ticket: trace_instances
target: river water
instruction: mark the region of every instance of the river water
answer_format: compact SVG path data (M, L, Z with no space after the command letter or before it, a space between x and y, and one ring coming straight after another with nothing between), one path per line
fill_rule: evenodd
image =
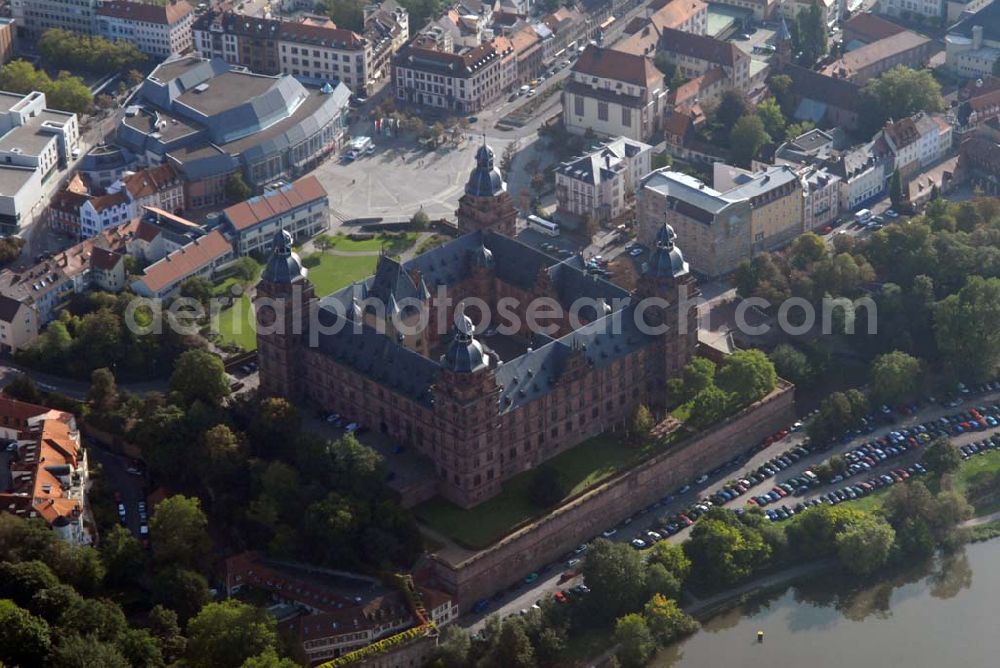
M659 668L771 668L781 667L834 668L902 667L909 668L996 668L1000 666L1000 539L971 545L956 554L937 558L867 583L854 583L848 576L831 572L761 596L705 621L701 630L683 642L660 652L651 665ZM757 630L765 631L764 643L757 643Z

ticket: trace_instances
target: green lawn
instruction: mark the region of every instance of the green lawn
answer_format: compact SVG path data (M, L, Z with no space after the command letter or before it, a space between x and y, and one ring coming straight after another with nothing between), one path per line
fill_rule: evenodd
M323 253L315 253L304 260L304 264L310 265L308 276L315 287L317 295L321 297L369 275L374 271L377 257L372 256L347 257L330 255ZM256 350L256 340L253 320L249 298L245 294L234 306L221 312L218 321L218 330L224 342L238 345L247 350ZM235 281L228 279L216 287L217 295L219 290L226 289Z
M415 509L418 518L430 527L466 547L478 549L493 543L519 524L541 513L530 501L528 491L534 471L527 471L515 476L503 484L500 494L471 509L463 509L441 498L436 498L422 504ZM567 491L566 497L573 496L648 457L681 437L679 429L667 443L651 444L636 449L625 445L612 436L608 435L598 436L558 455L547 462L559 471Z
M365 252L378 251L384 247L389 254L397 254L413 246L418 236L416 232L407 232L397 236L376 235L373 239L359 240L354 240L342 235L336 235L329 237L329 241L336 250L348 252Z
M992 450L982 455L978 454L963 462L954 478L956 490L967 495L969 501L975 509L977 515L986 515L1000 510L1000 490L995 490L991 493L983 496L968 494L970 487L974 487L977 481L986 480L994 480L1000 469L1000 451Z

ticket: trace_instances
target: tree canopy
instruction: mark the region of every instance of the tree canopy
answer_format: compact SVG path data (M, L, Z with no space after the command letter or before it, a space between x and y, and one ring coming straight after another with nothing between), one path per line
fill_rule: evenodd
M906 118L919 111L934 112L944 111L945 107L940 85L934 78L930 70L916 70L900 65L865 83L859 94L856 106L859 116L859 127L866 136L870 136L883 127L888 119L900 120Z

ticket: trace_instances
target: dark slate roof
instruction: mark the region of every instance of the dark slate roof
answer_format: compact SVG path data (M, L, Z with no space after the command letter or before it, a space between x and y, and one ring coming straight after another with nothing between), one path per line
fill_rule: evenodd
M0 321L7 322L13 322L17 315L17 313L21 306L21 302L5 295L0 295Z
M345 324L338 332L319 334L319 349L340 363L355 369L389 389L426 405L432 405L431 387L442 368L440 361L426 358L366 325L356 333L352 320L352 300L373 297L387 300L391 293L398 299L416 295L422 288L413 281L418 272L431 291L438 285L452 285L467 276L478 254L484 247L492 253L498 278L504 282L527 289L534 285L542 271L547 272L557 298L567 306L575 297L604 298L609 306L614 298L625 299L624 307L558 340L539 334L532 338L533 350L496 368L497 383L504 388L499 411L504 412L539 397L551 389L571 354L583 354L591 365L599 368L651 342L656 338L641 334L634 323L634 308L629 304L627 291L605 280L588 276L579 256L561 262L519 241L496 233L477 231L460 237L401 264L387 257L381 259L375 275L321 299L319 323L328 329L341 314L346 314ZM622 334L614 334L610 318L621 318ZM530 369L534 377L531 383L521 383ZM581 318L588 321L592 315L581 311ZM480 343L485 355L490 351Z
M1000 2L993 2L982 9L959 22L949 30L949 34L954 34L972 38L972 27L977 26L983 27L983 41L1000 41Z
M262 273L261 280L272 283L286 284L306 279L307 271L303 267L298 255L292 251L293 240L290 234L285 230L279 229L272 239L272 253L267 264Z
M503 413L518 408L544 396L556 386L572 356L579 354L590 367L599 369L655 341L656 337L641 333L636 324L634 306L630 304L623 309L585 326L557 340L553 341L501 365L496 372L497 383L501 388L499 412ZM619 325L621 334L612 334Z
M318 338L318 349L340 363L355 369L381 385L416 402L429 406L433 403L430 389L441 369L438 363L409 349L367 325L361 326L360 332L356 332L351 324L340 328L338 332L320 334ZM321 324L328 325L336 320L336 315L328 301L324 305L320 312L319 319Z
M465 187L465 192L470 195L480 197L490 197L495 196L505 189L500 171L494 166L494 153L491 147L484 143L478 150L476 156L476 166L472 171Z

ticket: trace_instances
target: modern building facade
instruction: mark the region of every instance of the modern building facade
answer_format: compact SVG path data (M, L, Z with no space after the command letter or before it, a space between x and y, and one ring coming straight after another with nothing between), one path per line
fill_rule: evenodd
M480 228L404 263L382 256L374 276L319 300L286 232L275 236L271 258L257 287L258 349L262 394L284 396L350 417L427 456L433 463L440 493L458 505L472 507L499 493L502 482L593 436L623 424L638 403L662 403L665 378L676 376L695 352L697 331L693 307L681 318L676 307L645 309L648 324L667 324L666 330L637 325L637 298L656 296L672 305L697 295L697 287L670 228L663 224L634 294L586 273L582 261L559 261L494 230ZM522 327L488 336L477 332L462 300L479 297L494 313L502 296L518 311ZM481 148L465 194L483 203L492 196L503 210L510 202L488 148ZM577 322L561 315L547 333L531 330L521 311L542 296L570 308L584 300ZM399 325L416 317L425 308L447 326L403 331Z
M48 109L44 93L35 91L25 95L0 92L0 234L8 235L17 233L43 213L42 186L66 165L79 140L79 126L76 114Z
M586 229L587 224L607 225L623 216L634 201L636 189L641 178L650 171L652 147L647 144L620 137L605 144L585 155L563 163L555 171L557 203L556 218L563 227Z
M619 136L642 142L648 140L661 126L666 107L667 92L662 73L657 70L649 57L589 45L574 65L563 90L563 121L568 131L582 135L589 130L604 136Z
M146 164L170 163L185 182L186 207L197 208L226 203L225 182L230 175L239 172L250 185L259 188L278 179L296 178L341 146L345 132L350 92L344 84L309 90L291 76L267 76L250 73L219 60L186 57L164 62L147 77L118 127L117 140Z

